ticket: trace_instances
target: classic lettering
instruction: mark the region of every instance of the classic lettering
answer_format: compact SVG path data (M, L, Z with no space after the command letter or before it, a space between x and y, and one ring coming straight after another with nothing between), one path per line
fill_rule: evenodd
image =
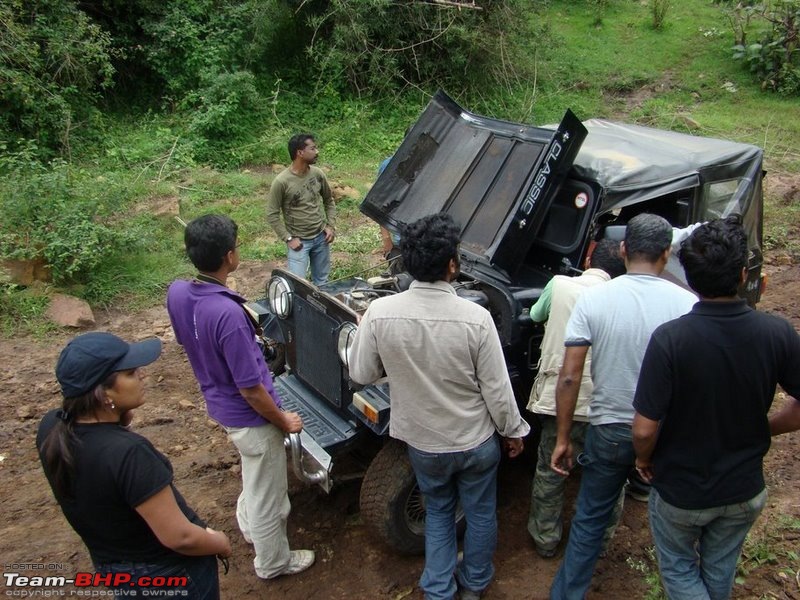
M530 215L543 191L553 170L553 165L561 154L563 147L557 140L553 140L543 165L542 165L536 175L529 191L520 209L521 213L526 216Z

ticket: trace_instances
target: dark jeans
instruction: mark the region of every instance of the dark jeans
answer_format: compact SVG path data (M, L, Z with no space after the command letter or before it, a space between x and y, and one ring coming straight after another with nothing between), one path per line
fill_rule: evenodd
M117 585L110 584L106 587L125 591L124 597L141 598L146 596L142 591L147 590L146 597L155 598L187 598L193 600L220 600L217 560L215 556L186 557L182 562L169 564L161 563L121 562L94 565L99 575L118 574L128 574L131 578L124 581L119 580ZM186 577L188 581L185 586L165 586L158 578L179 577ZM144 585L141 578L149 578L150 584ZM124 595L117 592L117 596Z

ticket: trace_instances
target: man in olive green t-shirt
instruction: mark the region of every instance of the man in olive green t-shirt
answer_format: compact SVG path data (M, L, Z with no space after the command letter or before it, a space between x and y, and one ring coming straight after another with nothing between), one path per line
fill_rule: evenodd
M287 245L288 270L299 277L306 278L310 262L312 280L315 285L326 283L330 269L330 246L335 236L334 222L335 216L335 205L330 187L323 171L315 166L319 154L314 137L310 134L298 134L289 139L288 148L293 163L276 177L271 186L267 201L267 222Z

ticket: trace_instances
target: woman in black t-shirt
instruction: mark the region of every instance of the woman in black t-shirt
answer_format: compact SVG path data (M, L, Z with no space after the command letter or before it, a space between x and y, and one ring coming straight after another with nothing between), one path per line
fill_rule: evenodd
M85 543L98 573L116 575L102 580L108 585L130 591L147 589L147 596L176 595L194 599L219 599L219 589L216 556L227 558L232 551L227 536L208 527L185 502L174 486L171 463L143 437L128 430L133 410L145 403L141 368L157 359L161 350L161 342L155 338L131 345L110 333L92 332L75 338L62 350L55 371L64 397L62 408L46 414L39 427L37 445L45 473L66 518ZM157 577L180 585L160 588L153 585L162 582Z

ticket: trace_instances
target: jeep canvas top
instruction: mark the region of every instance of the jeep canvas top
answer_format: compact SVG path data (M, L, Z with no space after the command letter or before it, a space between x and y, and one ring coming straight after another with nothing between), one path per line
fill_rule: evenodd
M761 271L762 259L762 208L763 150L752 145L597 119L584 121L588 134L572 167L570 178L589 182L599 196L597 223L625 222L636 213L649 211L665 216L676 228L734 214L741 214L748 239L749 255L748 278L740 293L753 307L758 302L762 289ZM685 284L684 274L675 261L671 261L668 277Z

